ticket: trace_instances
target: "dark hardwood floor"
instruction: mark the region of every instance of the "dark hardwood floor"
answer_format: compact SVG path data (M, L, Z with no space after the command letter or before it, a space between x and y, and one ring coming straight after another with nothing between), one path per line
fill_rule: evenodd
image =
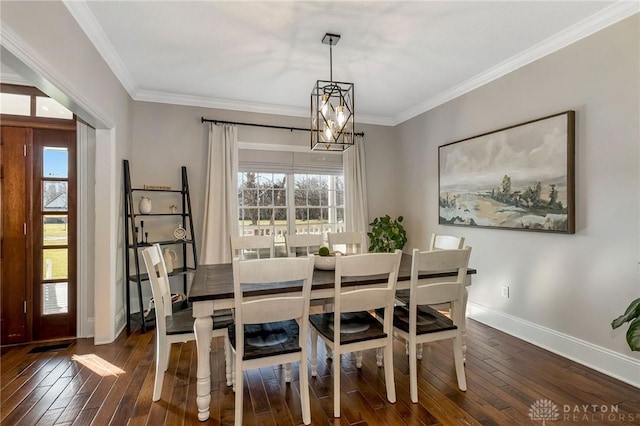
M394 360L397 401L394 405L386 401L383 370L375 365L375 351L365 352L362 370L356 369L353 354L342 358L341 418L333 419L331 361L319 355L319 377L310 379L312 423L316 425L499 425L540 424L557 425L640 424L640 393L638 389L469 319L468 324L468 348L466 368L468 391L462 392L457 389L450 341L425 345L424 358L419 363L419 404L411 404L409 396L408 364L403 342L397 339ZM212 374L211 417L208 422L198 422L196 412L196 351L194 342L173 345L160 401L152 403L154 371L154 332L120 336L112 345L94 346L91 339L79 339L66 349L37 353L28 353L37 345L3 348L1 359L1 425L205 425L233 424L234 416L234 394L225 384L222 338L217 339L211 356ZM293 425L302 423L299 400L299 384L297 380L287 386L281 366L250 371L245 374L244 420L247 425ZM544 400L557 408L557 420L553 411L542 411ZM294 365L294 380L298 370Z

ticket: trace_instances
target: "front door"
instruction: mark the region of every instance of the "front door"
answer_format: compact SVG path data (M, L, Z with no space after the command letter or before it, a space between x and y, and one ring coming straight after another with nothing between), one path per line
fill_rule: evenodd
M75 130L2 126L2 344L18 343L33 340L45 340L76 336L76 158L75 151L76 141Z
M31 259L27 236L28 209L27 196L30 192L30 183L27 156L27 147L32 138L32 130L28 128L1 126L0 152L2 189L1 199L2 207L2 232L1 265L2 272L0 330L2 344L20 343L30 340L30 327L27 323L27 307L31 292L30 282Z

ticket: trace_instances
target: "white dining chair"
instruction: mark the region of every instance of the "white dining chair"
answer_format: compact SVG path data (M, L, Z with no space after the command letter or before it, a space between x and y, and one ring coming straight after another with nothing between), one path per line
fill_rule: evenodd
M301 251L303 255L315 254L323 244L323 236L320 234L287 234L285 238L287 250L287 255L290 257L297 257Z
M454 358L458 387L465 392L467 388L464 367L463 342L462 331L464 327L464 301L465 281L471 248L466 246L464 249L421 251L414 249L412 255L410 301L408 306L395 306L393 322L395 334L405 339L408 343L409 353L410 393L413 404L418 402L417 373L417 344L452 338ZM443 278L442 282L432 283L422 282L419 278L420 273L427 272L434 273L455 271L455 276ZM445 303L451 306L450 317L444 315L431 306ZM386 319L385 314L379 311L379 316Z
M398 272L402 254L399 249L392 253L369 253L357 255L343 256L337 253L335 271L334 300L334 311L310 315L312 350L311 364L313 377L317 376L317 343L318 337L322 338L327 346L332 348L334 412L334 417L340 417L340 382L341 364L340 355L356 351L356 367L360 368L362 364L362 356L360 351L376 348L378 352L378 365L382 366L381 350L384 350L385 358L384 368L387 399L393 404L396 399L393 365L393 331L392 316ZM342 285L343 277L367 277L369 276L385 277L385 281L380 284L353 286ZM381 324L370 312L380 308L387 314L387 320Z
M259 236L231 236L230 239L232 255L232 258L238 257L242 259L256 258L260 259L265 257L265 252L268 252L268 258L274 258L274 240L272 235L261 235Z
M429 246L429 250L462 249L464 246L465 238L455 236L432 233ZM396 298L400 305L408 305L410 298L410 290L400 290L396 292ZM450 304L443 304L435 305L431 307L436 309L442 313L446 313L450 315ZM423 350L422 345L419 343L417 347L417 358L422 359ZM406 353L409 354L408 341L406 344Z
M340 251L344 254L358 254L367 253L368 249L366 242L366 235L364 232L356 231L352 231L348 232L331 232L327 233L328 244L330 251Z
M241 425L243 418L243 372L247 370L282 364L286 364L285 381L291 382L290 363L297 362L299 366L300 395L302 410L302 419L304 424L310 424L311 420L308 379L307 348L309 325L309 305L314 265L314 255L308 257L264 259L240 261L236 256L233 260L234 296L235 315L234 324L229 327L229 340L233 355L233 374L235 386L235 425ZM283 283L281 282L301 281L301 291L288 293L266 294L256 298L244 298L243 284Z
M159 244L155 244L150 247L143 249L142 254L149 277L154 301L156 320L156 361L154 387L152 399L156 402L160 399L164 375L168 368L169 355L172 343L181 343L195 340L194 327L194 319L192 309L187 309L173 312L168 275ZM213 338L220 337L225 337L225 356L227 385L232 385L232 379L230 357L230 350L226 339L228 326L232 323L231 309L226 309L219 312L213 316Z

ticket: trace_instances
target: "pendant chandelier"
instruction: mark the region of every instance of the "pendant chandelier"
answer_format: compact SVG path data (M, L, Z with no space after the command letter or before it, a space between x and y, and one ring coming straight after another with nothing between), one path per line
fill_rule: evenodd
M330 45L330 81L318 80L311 94L311 149L326 151L343 151L354 144L354 83L334 82L332 72L332 47L337 44L340 39L340 35L326 33L321 43Z

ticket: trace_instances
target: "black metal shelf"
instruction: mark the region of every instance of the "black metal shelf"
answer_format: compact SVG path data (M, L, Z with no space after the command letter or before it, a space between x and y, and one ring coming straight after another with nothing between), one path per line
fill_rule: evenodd
M154 244L166 245L181 244L195 244L195 241L191 240L166 240L162 241L154 241L146 243L137 243L134 248L134 244L129 244L129 248L131 249L136 248L143 248L152 246Z
M176 193L180 193L184 192L182 190L164 189L154 189L136 188L131 188L131 191L142 192L159 192Z
M177 216L181 217L188 216L190 215L187 213L149 213L145 214L141 213L136 213L132 215L134 216L132 217L140 217L161 216Z
M169 277L174 276L178 276L190 273L194 273L196 269L191 267L179 267L174 269L171 273L167 273ZM137 275L129 275L129 281L136 282L140 279L142 281L148 281L150 276L146 273L142 273Z
M185 294L187 290L187 275L194 272L198 262L196 248L189 190L186 167L181 167L182 188L178 190L168 189L132 188L128 160L123 160L124 207L124 233L127 250L125 258L125 279L127 332L131 331L132 319L140 325L143 334L151 324L155 324L155 318L144 317L144 309L142 297L142 283L149 280L148 274L142 272L139 249L151 246L156 243L162 245L178 245L182 248L175 248L183 266L174 269L168 276L182 276L183 289ZM181 201L180 212L172 213L153 213L143 214L134 212L133 192L154 192L171 193L179 195ZM175 217L180 218L180 224L189 238L182 240L172 239L140 243L142 232L138 233L137 220L150 217L158 217L159 219L152 221L145 229L152 229L164 217ZM131 283L135 283L138 297L138 313L131 313ZM188 266L190 262L193 266Z

